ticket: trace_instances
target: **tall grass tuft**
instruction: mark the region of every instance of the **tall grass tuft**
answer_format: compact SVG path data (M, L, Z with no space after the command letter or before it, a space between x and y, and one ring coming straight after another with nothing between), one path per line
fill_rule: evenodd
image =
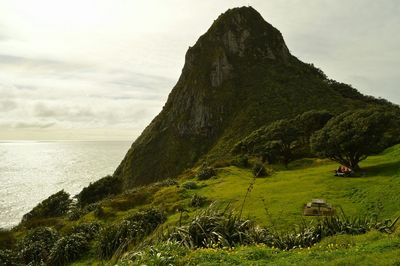
M185 226L176 227L169 235L169 241L175 241L189 248L210 247L231 247L237 245L241 245L252 244L258 242L260 236L264 236L268 235L266 230L256 226L251 220L247 220L241 219L240 215L229 209L220 210L213 205L212 206L200 212Z
M101 231L99 242L99 255L101 258L108 259L112 257L116 252L121 253L127 250L129 245L138 241L156 229L161 224L165 222L166 218L162 211L154 209L148 209L136 213L125 219L121 222L110 226Z
M67 265L75 260L85 253L84 252L88 250L89 246L88 240L84 234L79 233L77 234L73 234L66 236L62 237L57 241L53 247L50 252L49 258L47 262L48 265L61 266Z

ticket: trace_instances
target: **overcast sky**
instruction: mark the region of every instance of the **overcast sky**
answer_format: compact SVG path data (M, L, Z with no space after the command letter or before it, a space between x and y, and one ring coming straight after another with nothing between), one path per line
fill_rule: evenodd
M292 54L305 62L313 63L333 79L351 84L363 93L385 98L400 104L400 1L394 0L328 0L230 0L201 0L149 0L143 1L129 0L38 0L32 1L10 0L0 0L0 139L83 139L134 140L151 120L161 109L169 93L179 77L184 61L184 54L209 27L219 14L232 7L250 5L257 9L265 19L281 31Z

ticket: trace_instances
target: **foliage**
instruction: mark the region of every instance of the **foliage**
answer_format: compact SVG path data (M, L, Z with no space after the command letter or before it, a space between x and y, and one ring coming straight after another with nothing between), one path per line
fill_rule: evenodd
M252 171L254 177L264 177L269 175L269 174L266 169L264 165L261 163L258 162L254 164Z
M121 252L125 251L130 244L143 238L157 228L161 224L165 222L166 218L160 210L152 209L141 211L130 216L118 223L110 226L101 231L99 242L99 256L102 258L111 258L117 250Z
M12 250L8 249L0 249L0 265L9 266L14 266L21 265L20 258L16 252Z
M232 164L238 167L246 168L250 166L250 164L249 159L247 155L239 155L238 157L233 160Z
M62 237L56 242L50 252L49 257L47 261L48 265L60 266L67 265L83 255L85 251L87 251L89 247L88 240L85 235L81 233L77 233Z
M238 142L234 147L232 151L237 154L246 154L259 156L263 162L267 161L271 164L280 161L286 165L300 155L301 150L309 152L309 140L312 133L322 128L332 116L329 112L325 111L312 110L301 114L292 119L284 119L276 121L268 125L264 126L253 132L245 138Z
M58 239L59 235L54 229L47 227L38 227L28 232L28 233L18 244L19 250L23 261L28 264L29 263L38 264L46 261L50 253L50 251L54 244Z
M396 223L399 218L392 222L391 220L378 221L371 217L347 217L344 213L339 216L325 217L315 225L302 226L298 229L291 232L279 233L275 232L271 237L269 241L273 241L264 243L283 250L287 250L304 247L309 247L320 241L326 237L341 234L352 234L350 235L364 234L369 231L376 230L386 233L390 233L394 230Z
M11 249L15 246L16 240L15 236L13 232L9 230L3 229L0 228L0 250L3 249Z
M331 113L325 110L319 111L321 110L311 110L297 116L292 120L295 123L300 135L300 139L303 144L308 144L313 133L323 128L326 124L333 116Z
M259 237L266 234L265 230L255 226L253 222L249 220L242 220L240 216L232 211L227 209L222 211L217 209L214 205L197 214L187 225L175 228L169 237L169 241L175 241L189 248L210 247L230 247L241 244L248 244L255 243Z
M40 203L35 207L28 213L23 216L22 222L27 222L36 218L58 217L66 214L69 209L71 202L70 195L63 190L62 190L52 195Z
M161 242L147 247L143 250L128 253L122 260L122 262L126 262L130 264L139 265L152 265L163 266L178 265L178 260L189 252L185 247L182 247L179 243L170 241L165 242Z
M206 202L207 204L208 199L206 197L198 195L199 194L194 194L191 199L190 204L191 207L202 207Z
M192 181L186 181L188 182L184 182L182 185L183 188L188 189L194 189L198 188L198 186L196 182Z
M116 195L122 192L122 183L120 179L111 176L107 176L102 178L95 182L90 184L88 187L83 188L81 192L77 196L79 204L82 206L97 202L111 195Z
M197 173L197 179L200 180L205 180L209 179L217 174L214 168L206 165L203 165L199 170Z
M396 141L400 141L399 135L400 131L400 113L384 109L365 109L346 112L330 120L323 129L314 134L311 141L313 149L321 156L329 158L356 171L359 169L359 162L365 159L371 154L375 154L394 144Z
M71 221L77 221L75 220L81 219L79 218L85 214L85 212L82 208L75 206L71 208L68 212L68 219Z
M95 238L97 236L101 229L101 227L100 223L96 222L91 222L89 223L84 223L77 225L72 228L72 234L80 234L84 235L87 240L91 240Z
M104 218L105 216L106 215L104 210L102 206L100 204L95 208L94 213L93 211L95 217L98 218Z

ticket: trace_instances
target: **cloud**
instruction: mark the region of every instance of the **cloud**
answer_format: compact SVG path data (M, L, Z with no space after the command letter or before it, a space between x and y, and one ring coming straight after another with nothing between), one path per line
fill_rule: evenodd
M38 128L42 129L49 128L55 125L55 123L54 122L50 123L36 122L17 122L12 125L13 128L21 129L34 128Z
M16 109L18 106L16 102L11 100L2 100L4 101L0 101L0 112L6 112Z

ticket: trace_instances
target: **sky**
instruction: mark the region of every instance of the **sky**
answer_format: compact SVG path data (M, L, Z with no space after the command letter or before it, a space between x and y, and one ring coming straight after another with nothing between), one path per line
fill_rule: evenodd
M146 126L161 110L169 93L177 81L183 67L186 50L207 30L218 16L229 8L251 5L270 23L281 31L292 54L304 62L311 63L321 69L332 79L351 84L363 93L387 99L395 103L400 104L400 20L400 0L335 0L230 0L149 0L143 1L129 0L0 0L0 140L134 140Z

